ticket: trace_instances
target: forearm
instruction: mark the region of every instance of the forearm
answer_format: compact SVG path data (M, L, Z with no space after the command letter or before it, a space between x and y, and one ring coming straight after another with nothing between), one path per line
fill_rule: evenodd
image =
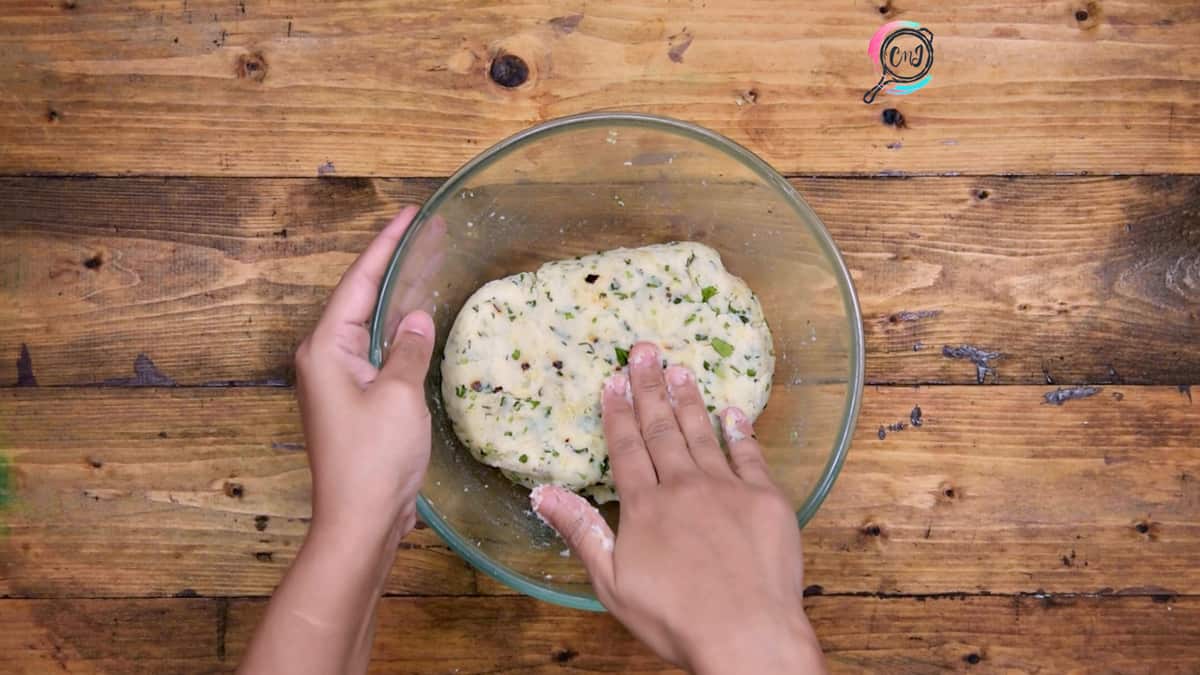
M242 673L300 673L363 672L368 662L374 611L401 535L397 528L378 532L353 531L315 521L296 559L274 594L240 667Z

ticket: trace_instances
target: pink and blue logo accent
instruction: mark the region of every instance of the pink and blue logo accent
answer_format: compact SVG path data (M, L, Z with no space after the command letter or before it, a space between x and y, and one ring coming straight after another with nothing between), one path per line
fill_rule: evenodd
M871 38L867 51L880 76L878 83L863 96L864 103L871 103L879 92L889 85L894 85L885 92L895 95L911 94L925 87L931 80L930 70L933 63L933 32L912 21L894 21L881 26Z

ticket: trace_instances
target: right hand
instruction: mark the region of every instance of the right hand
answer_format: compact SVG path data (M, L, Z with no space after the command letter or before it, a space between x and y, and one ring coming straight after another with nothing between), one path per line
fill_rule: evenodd
M630 353L628 375L616 374L606 382L602 396L604 429L621 506L620 535L614 539L604 519L582 498L559 487L539 489L533 506L558 531L586 567L598 598L630 631L665 659L698 673L780 673L825 672L821 650L802 607L803 563L799 528L789 502L769 478L762 453L746 415L734 407L721 412L720 417L732 461L732 468L717 440L693 373L678 365L663 371L656 346L640 342Z

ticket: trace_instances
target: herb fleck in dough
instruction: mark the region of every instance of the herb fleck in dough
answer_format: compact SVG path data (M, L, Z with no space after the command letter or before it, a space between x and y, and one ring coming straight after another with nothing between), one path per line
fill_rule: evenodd
M617 250L545 264L535 273L523 273L486 283L466 301L448 336L442 364L444 406L458 436L477 460L500 469L510 480L530 487L547 482L589 495L601 502L616 498L600 417L600 392L605 378L625 366L629 348L640 339L658 344L667 362L684 364L695 372L712 416L726 406L738 406L753 420L766 405L775 364L771 336L757 299L743 281L726 271L716 251L698 243L684 242Z

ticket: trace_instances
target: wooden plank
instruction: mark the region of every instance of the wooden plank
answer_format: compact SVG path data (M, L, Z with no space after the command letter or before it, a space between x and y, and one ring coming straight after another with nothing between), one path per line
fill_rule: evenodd
M833 492L805 533L808 582L831 593L1058 592L1188 592L1200 583L1196 560L1200 528L1200 419L1190 398L1173 387L1106 387L1092 396L1054 405L1043 403L1046 386L869 388L851 451ZM9 502L0 514L0 594L16 597L222 595L266 595L274 587L302 538L309 506L303 442L291 391L276 388L212 389L11 388L0 391L0 453L7 468ZM437 595L512 593L477 576L428 530L416 531L403 547L387 588L396 594ZM795 408L797 391L778 388L767 414ZM773 440L790 428L766 420L761 434L770 446L790 450ZM923 425L878 435L879 426L910 422L918 404Z
M225 636L219 629L228 610L224 600L199 599L143 600L53 600L33 601L0 599L0 670L13 674L58 672L81 673L205 673L230 671L234 663L223 663Z
M292 391L267 389L185 390L8 390L0 403L0 454L6 458L11 500L0 514L8 536L0 536L0 595L50 597L66 592L86 596L269 595L301 544L309 518L309 475ZM387 592L456 594L475 592L473 571L429 530L418 530L403 543Z
M979 668L1023 672L1191 672L1200 656L1200 601L1195 596L1155 599L1144 597L1045 597L879 598L831 596L808 598L807 609L834 672L921 673ZM523 598L388 598L381 602L371 673L490 673L498 670L540 673L575 672L677 673L651 654L609 616L571 611ZM145 672L203 673L231 671L242 654L266 603L262 600L165 599L115 600L0 600L0 668L16 673L49 671L122 673Z
M570 113L615 108L670 115L705 125L751 148L786 173L961 172L1193 172L1200 169L1200 46L1195 45L1196 8L1189 0L1143 3L1130 0L1081 5L1023 0L1002 5L978 0L922 6L918 12L879 2L831 3L710 2L684 8L665 3L625 2L586 6L573 0L528 2L518 8L477 3L337 3L126 0L120 3L17 3L0 17L0 57L0 172L263 176L364 175L443 176L492 143L531 124ZM937 59L931 84L914 96L889 97L869 107L860 98L877 79L866 53L867 42L883 21L913 19L934 31ZM508 90L489 78L492 61L503 53L523 59L530 73L522 85ZM901 129L880 123L880 110L898 106L908 123Z
M843 250L859 291L867 337L867 380L888 383L973 383L979 372L973 362L944 356L942 347L967 345L998 354L989 383L1100 382L1183 384L1200 381L1200 354L1186 346L1200 343L1200 292L1191 280L1200 274L1200 180L1194 177L1040 178L794 179ZM196 384L231 381L286 382L291 379L291 351L319 314L324 298L341 273L400 204L428 198L437 182L421 180L0 179L0 334L0 352L10 365L28 349L30 374L41 385L131 381L139 354L150 358L160 378L141 382ZM556 244L566 256L589 242L573 239ZM761 255L786 260L787 248L765 246ZM22 380L18 371L0 377L5 386ZM666 225L662 237L679 235Z

